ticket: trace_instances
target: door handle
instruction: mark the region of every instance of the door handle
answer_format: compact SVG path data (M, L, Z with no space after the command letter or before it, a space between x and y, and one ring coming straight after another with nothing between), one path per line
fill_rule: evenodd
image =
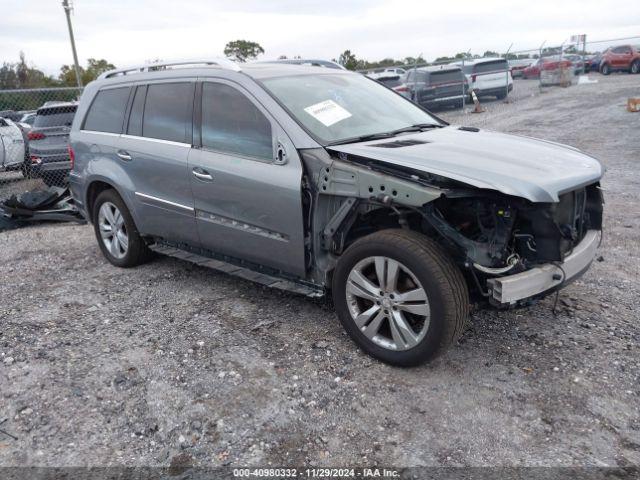
M131 155L127 152L123 150L119 150L117 153L117 156L121 159L125 161L131 161L132 159Z
M194 176L200 180L205 181L213 181L213 176L206 171L198 167L195 167L192 172Z

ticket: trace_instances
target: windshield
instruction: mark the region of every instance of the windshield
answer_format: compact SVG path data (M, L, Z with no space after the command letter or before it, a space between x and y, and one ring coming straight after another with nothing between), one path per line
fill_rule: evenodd
M357 74L324 74L278 77L262 80L265 86L313 136L323 144L327 144L352 138L387 132L419 124L441 125L437 120L408 100L376 82Z

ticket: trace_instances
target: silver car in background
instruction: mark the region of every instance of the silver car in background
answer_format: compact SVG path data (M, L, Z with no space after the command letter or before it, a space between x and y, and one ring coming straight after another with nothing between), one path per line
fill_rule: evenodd
M66 184L68 173L71 167L71 163L69 155L69 134L78 104L74 102L51 102L38 109L31 129L28 133L31 177L41 177L45 184L60 186Z
M93 225L99 247L107 260L118 267L133 267L149 260L153 251L168 254L263 284L312 296L331 294L339 319L351 338L367 353L390 364L406 366L424 362L443 352L461 333L471 302L502 308L525 305L566 285L585 271L594 258L602 225L602 199L599 184L603 171L598 161L577 149L545 141L447 124L416 104L361 74L319 67L275 64L236 65L224 59L133 67L106 73L85 88L71 131L71 156L76 159L69 177L74 199Z

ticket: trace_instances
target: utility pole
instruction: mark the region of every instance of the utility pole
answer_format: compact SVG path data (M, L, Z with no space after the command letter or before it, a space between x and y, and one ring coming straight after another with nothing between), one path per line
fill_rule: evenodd
M72 25L71 22L70 15L72 8L69 4L69 0L62 0L62 5L65 12L68 28L72 50L74 63L75 73L78 87L82 89L82 83L76 48Z

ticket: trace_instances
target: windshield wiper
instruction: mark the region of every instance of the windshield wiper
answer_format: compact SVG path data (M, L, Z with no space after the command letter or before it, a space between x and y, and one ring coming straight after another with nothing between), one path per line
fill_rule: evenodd
M421 124L417 124L387 132L378 133L349 138L328 143L329 146L347 144L389 138L393 137L401 133L422 131L433 128L442 128L444 125L429 123L425 123Z
M368 141L389 138L395 136L395 132L381 132L383 133L378 133L359 136L331 142L328 144L329 146L338 145Z
M401 133L422 131L427 129L438 128L442 128L444 125L429 123L423 123L421 124L417 124L395 130L391 132L395 135Z

